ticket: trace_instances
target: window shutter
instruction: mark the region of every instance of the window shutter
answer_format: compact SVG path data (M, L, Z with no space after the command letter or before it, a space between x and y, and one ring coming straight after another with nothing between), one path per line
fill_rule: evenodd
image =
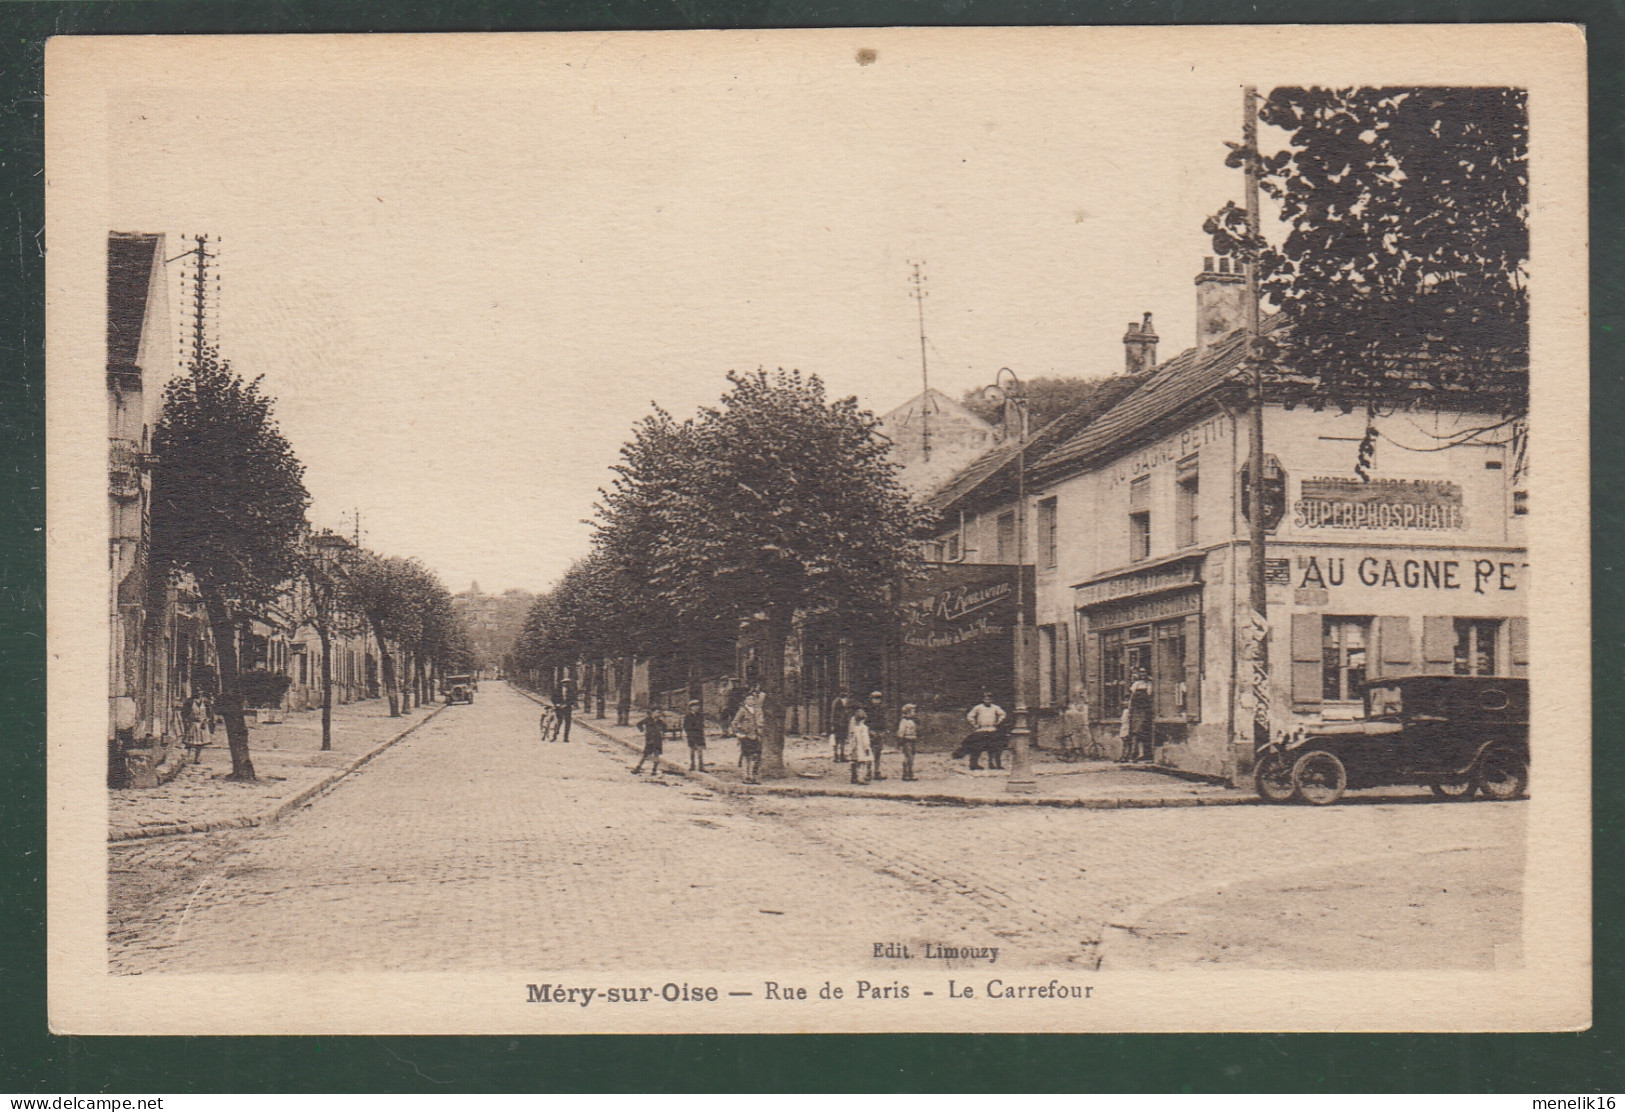
M1086 695L1092 720L1098 720L1102 712L1103 698L1101 636L1096 632L1089 632L1084 635L1082 668L1085 679Z
M1413 670L1414 652L1408 616L1384 616L1379 619L1379 646L1383 668L1380 674L1384 676L1410 674Z
M1184 712L1187 721L1200 721L1202 657L1201 620L1200 615L1191 615L1185 619L1185 672L1186 696Z
M1053 705L1052 694L1056 688L1054 671L1057 663L1055 649L1056 644L1055 627L1051 625L1038 627L1038 684L1039 690L1038 707L1046 709Z
M1454 619L1448 616L1425 616L1424 620L1423 641L1423 657L1426 664L1453 664L1455 657L1455 649L1456 639Z
M1528 662L1528 619L1523 617L1514 617L1508 620L1508 647L1513 676L1527 676Z
M1291 634L1291 688L1293 702L1297 704L1319 704L1322 693L1322 642L1323 632L1321 615L1296 613L1292 615Z
M1071 703L1073 695L1072 680L1070 627L1063 622L1056 625L1055 667L1057 672L1056 681L1056 689L1060 703Z

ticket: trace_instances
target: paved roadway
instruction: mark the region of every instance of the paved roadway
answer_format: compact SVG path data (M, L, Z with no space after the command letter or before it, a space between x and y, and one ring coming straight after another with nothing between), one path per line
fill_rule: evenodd
M1001 947L999 966L1182 967L1205 963L1278 968L1484 968L1516 958L1526 803L1361 802L1332 808L1241 807L1111 811L939 806L852 799L720 796L673 779L660 783L629 775L630 755L579 727L571 745L538 742L535 704L494 682L469 706L453 706L311 805L275 826L110 848L110 966L118 973L611 969L671 964L749 969L885 968L872 954L877 941ZM732 760L731 742L712 751Z

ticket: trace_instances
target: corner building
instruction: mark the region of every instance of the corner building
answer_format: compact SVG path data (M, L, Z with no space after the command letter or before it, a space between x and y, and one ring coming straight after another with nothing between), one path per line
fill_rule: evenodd
M1252 682L1241 648L1248 617L1248 521L1244 513L1249 421L1242 333L1234 329L1234 276L1209 270L1198 278L1199 344L1161 365L1109 412L1034 463L1029 481L1035 525L1038 729L1043 744L1085 739L1102 756L1120 755L1119 724L1130 679L1144 667L1153 685L1155 760L1166 767L1233 781L1251 774L1251 716L1240 695ZM1265 429L1268 540L1266 555L1272 729L1361 716L1359 685L1368 679L1403 674L1527 675L1526 426L1480 410L1466 391L1390 410L1374 419L1381 434L1365 480L1355 470L1367 416L1307 406L1300 379L1287 375L1266 382Z

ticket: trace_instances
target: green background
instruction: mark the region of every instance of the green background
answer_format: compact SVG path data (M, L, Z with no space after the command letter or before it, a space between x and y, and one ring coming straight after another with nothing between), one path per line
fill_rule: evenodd
M1625 3L1341 0L972 0L770 0L579 0L550 4L483 0L238 3L0 3L0 186L7 200L0 241L0 783L0 1093L680 1091L1400 1091L1584 1093L1624 1090L1621 973L1620 711L1625 699L1619 576L1615 569L1625 485L1616 481L1625 443L1621 386L1622 276ZM877 1036L94 1038L51 1036L45 1022L43 135L43 49L53 34L641 29L879 25L1263 23L1316 22L1570 21L1587 24L1591 88L1594 551L1596 1022L1591 1032L1559 1035Z

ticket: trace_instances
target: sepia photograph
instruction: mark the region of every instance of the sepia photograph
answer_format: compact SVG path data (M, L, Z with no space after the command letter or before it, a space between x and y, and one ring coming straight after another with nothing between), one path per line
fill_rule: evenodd
M1389 1030L1580 1030L1591 1022L1585 38L1572 26L934 29L52 39L47 56L51 1028L73 1034Z

